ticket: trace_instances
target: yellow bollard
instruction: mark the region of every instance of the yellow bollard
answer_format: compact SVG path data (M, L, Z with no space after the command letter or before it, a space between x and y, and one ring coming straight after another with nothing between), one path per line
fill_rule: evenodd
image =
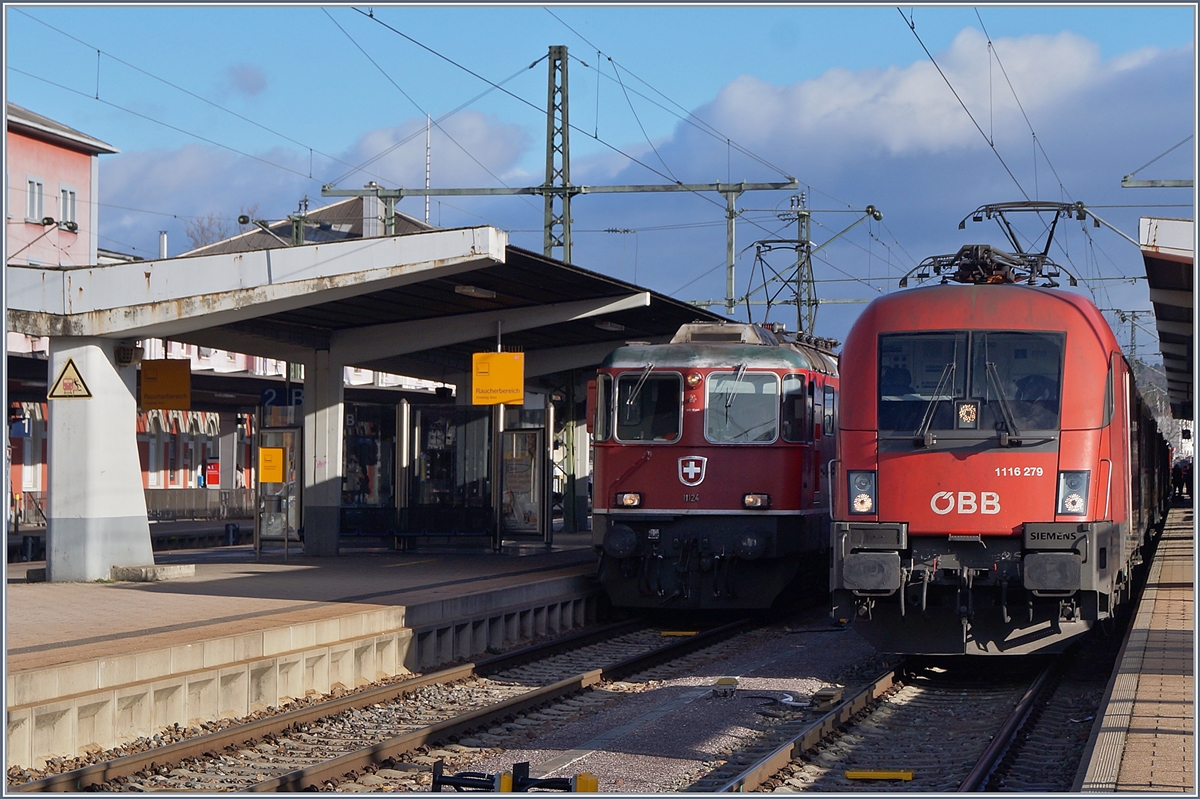
M575 776L573 783L573 792L586 792L593 793L598 792L598 777L589 772L584 772Z

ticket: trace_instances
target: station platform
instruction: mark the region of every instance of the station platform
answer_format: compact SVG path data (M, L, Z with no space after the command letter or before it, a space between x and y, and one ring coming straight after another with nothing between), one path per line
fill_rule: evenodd
M1090 757L1085 757L1073 790L1085 792L1164 792L1195 795L1194 580L1195 520L1190 498L1185 500L1188 506L1171 508L1153 559L1147 581L1106 695L1102 713L1093 729Z
M8 563L6 597L8 765L38 766L51 757L71 756L90 748L107 748L169 726L241 716L311 694L334 692L483 653L582 625L595 617L600 597L590 532L555 534L554 543L506 541L502 549L441 547L409 552L381 551L328 558L306 558L294 543L286 557L279 543L256 558L252 545L154 553L156 565L187 575L154 582L27 582L26 572L40 563Z

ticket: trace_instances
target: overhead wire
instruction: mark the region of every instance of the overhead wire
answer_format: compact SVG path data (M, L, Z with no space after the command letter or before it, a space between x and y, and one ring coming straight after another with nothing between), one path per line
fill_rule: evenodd
M986 38L991 52L995 55L997 63L1000 67L1001 71L1033 137L1034 142L1045 158L1047 163L1062 189L1064 185L1035 131L1011 81L983 21L978 8L974 8L975 13Z
M303 172L221 143L201 135L162 121L99 97L92 97L81 91L73 88L39 76L10 65L6 68L12 71L30 78L101 103L108 106L207 143L259 162L294 174L309 180L314 180L311 176Z
M773 169L788 177L787 171L758 156L749 150L734 142L709 123L689 112L680 105L646 81L639 77L627 68L621 67L615 59L608 55L604 55L613 66L617 79L636 118L637 114L628 96L629 92L632 91L639 96L705 133L713 138L724 141L728 146L768 167ZM626 86L625 82L620 79L620 73L617 69L622 69L665 100L683 111L682 115L670 109L651 98L637 91ZM603 52L598 46L556 14L551 9L547 8L547 12L592 48L596 50L599 57ZM824 192L814 189L810 186L805 186L809 191L819 193L839 203L844 202ZM891 252L891 247L880 239L876 234L873 237ZM865 252L871 258L871 253L869 249L856 245ZM845 203L847 211L855 211L849 203ZM662 161L661 156L651 142L652 148ZM577 61L587 67L587 63L576 57ZM643 135L650 141L643 126ZM706 275L714 271L716 267L703 274ZM639 117L637 122L641 127L641 121ZM680 290L685 287L691 283L683 285ZM888 233L894 237L889 228ZM889 267L893 268L889 260Z
M973 124L987 143L1007 173L1024 197L1029 200L1029 196L996 148L994 143L983 130L974 116L961 98L944 72L915 29L915 22L909 20L898 6L897 10L905 21L920 45L960 105L967 114Z
M420 136L425 131L420 129L403 138L351 170L331 181L330 185L336 185L358 171L363 171L366 167ZM489 88L451 110L438 117L435 123L441 129L441 123L494 91L494 87ZM501 82L501 86L511 81L530 69L543 59L539 59L528 66L519 70Z
M376 16L371 12L365 12L357 8L353 8L356 12L371 19L406 40L492 86L498 89L513 98L527 105L540 113L544 113L543 109L538 108L535 104L499 85L482 75L449 57L428 46L411 36L397 29ZM665 174L646 163L615 146L601 138L597 134L593 134L571 123L569 127L583 135L593 139L598 143L621 155L630 161L665 179L670 180L677 185L682 183L671 174ZM706 201L723 210L725 206L699 192L691 192ZM750 220L746 220L770 235L770 230ZM580 36L586 42L595 49L600 50L584 37ZM787 174L783 170L779 169L780 173ZM617 63L614 61L614 71ZM571 30L578 35L578 31Z
M995 155L1027 201L1030 198L997 149L994 142L984 132L924 43L915 29L915 22L904 16L902 9L896 8L937 70L976 128L984 138ZM1056 171L1053 164L1037 136L1015 89L1010 80L977 8L974 10L988 42L989 51L994 54L1000 67L1034 139L1059 183L1060 192L1065 194L1069 198L1070 194L1066 189ZM1078 271L1066 247L1060 239L1055 239L1054 244L1065 257L1068 263ZM1049 230L1049 225L1039 214L1038 219L1042 223L1044 232ZM1014 234L1025 235L1019 231L1014 230ZM1091 238L1085 228L1085 235ZM1030 236L1029 241L1034 241ZM1090 290L1090 286L1085 286Z
M1169 148L1161 154L1157 156L1128 174L1127 177L1131 176L1151 165L1182 145L1194 138L1194 134L1190 134L1175 145Z
M681 183L667 164L651 139L645 128L629 95L624 83L620 77L620 70L614 60L608 57L608 61L613 65L614 72L624 94L627 103L642 133L648 144L670 176L677 183Z
M355 8L354 10L372 20L405 39L465 71L469 74L497 88L504 93L535 110L540 114L544 114L545 110L528 100L514 93L431 48L390 25L379 18ZM680 185L680 181L675 179L607 141L580 128L572 123L569 128L595 141L659 177ZM697 191L691 191L699 198L724 210L725 206Z
M331 14L324 7L322 10L330 20L393 86L416 108L424 115L430 116L424 108L401 87ZM512 188L453 137L445 128L438 124L439 130L457 147L467 156L499 183L507 188ZM522 197L523 201L534 207L528 198ZM503 91L508 91L491 82L487 81ZM451 61L461 68L466 69L455 62ZM371 15L367 15L372 19L377 19Z
M679 109L682 114L672 110L635 89L627 89L642 98L711 136L729 144L743 154L786 177L791 177L784 169L773 164L735 142L708 123L693 114L659 90L608 55L604 54L601 49L550 9L544 9L560 23L596 51L598 58L602 56L614 64L614 71L618 66L649 89ZM587 63L574 56L568 56L586 67ZM611 81L612 77L606 75L604 77ZM597 68L598 80L600 74Z
M318 154L332 161L350 166L350 164L336 157L304 143L204 97L184 87L167 80L111 53L103 50L65 31L18 8L12 10L90 49L95 49L99 57L101 53L110 59L181 92L210 106L244 121L258 128ZM97 98L99 94L99 88L97 88Z

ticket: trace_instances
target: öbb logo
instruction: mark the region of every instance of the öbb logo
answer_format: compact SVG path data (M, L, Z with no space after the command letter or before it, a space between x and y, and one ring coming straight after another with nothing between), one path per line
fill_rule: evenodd
M933 495L929 505L935 514L944 515L954 512L961 514L971 514L978 513L987 515L998 514L1000 509L999 493L985 491L976 496L975 492L938 492Z

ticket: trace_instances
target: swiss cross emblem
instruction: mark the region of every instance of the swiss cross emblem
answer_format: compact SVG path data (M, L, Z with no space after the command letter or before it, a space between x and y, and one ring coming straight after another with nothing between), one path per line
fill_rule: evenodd
M698 456L687 456L679 459L678 464L680 482L687 486L696 486L703 482L705 475L707 458Z

